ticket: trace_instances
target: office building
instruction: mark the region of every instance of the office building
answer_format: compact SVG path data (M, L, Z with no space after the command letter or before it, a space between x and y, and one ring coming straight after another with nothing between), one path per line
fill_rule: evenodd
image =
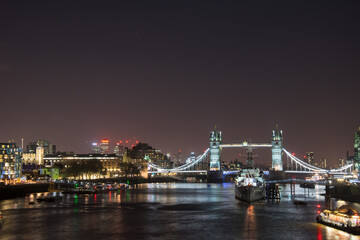
M22 177L21 176L22 166L22 153L21 148L20 148L14 143L0 143L0 167L1 179L7 181L7 180L11 180Z

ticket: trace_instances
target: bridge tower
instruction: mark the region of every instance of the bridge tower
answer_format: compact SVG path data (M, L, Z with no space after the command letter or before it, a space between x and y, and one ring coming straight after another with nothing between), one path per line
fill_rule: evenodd
M216 130L216 126L215 125L215 130L211 132L210 137L210 171L221 171L221 160L220 162L221 151L220 147L221 141L221 132L219 132Z
M280 130L278 129L278 125L276 125L276 129L274 130L273 131L271 145L272 143L272 168L276 171L283 171L282 158L282 150L283 134L282 130Z
M207 173L207 182L210 183L214 183L223 182L223 173L221 169L221 150L220 146L221 142L221 132L216 131L216 127L215 125L215 130L211 132L210 137L210 169Z
M360 126L356 132L355 131L354 138L354 168L357 173L359 173L360 161Z

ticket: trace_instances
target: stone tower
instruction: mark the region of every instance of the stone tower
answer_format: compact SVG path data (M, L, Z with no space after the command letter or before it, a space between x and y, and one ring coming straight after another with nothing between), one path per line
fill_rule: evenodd
M221 142L221 132L218 132L215 126L215 130L211 132L210 137L210 171L221 171L221 158L220 160L221 152L220 146Z
M276 171L281 171L283 170L282 159L282 150L283 134L282 130L280 130L278 129L278 125L276 125L276 129L274 130L273 131L271 145L272 143L272 168Z

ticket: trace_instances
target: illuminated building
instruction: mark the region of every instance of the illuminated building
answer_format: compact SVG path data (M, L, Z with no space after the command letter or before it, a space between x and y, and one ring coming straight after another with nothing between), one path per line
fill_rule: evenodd
M21 177L22 163L22 153L21 148L17 147L18 146L14 143L0 143L0 163L1 179L7 179L7 180L19 178Z
M122 156L124 153L124 146L122 145L122 141L118 141L120 142L116 143L114 148L113 153L117 155L118 156Z
M306 152L305 156L304 157L304 161L310 164L314 165L314 152Z
M92 143L92 153L97 154L110 154L110 145L109 147L110 142L109 140L104 138L104 139L101 140L100 143Z
M210 137L210 171L221 171L221 163L220 159L221 153L220 145L221 141L221 132L217 132L215 126L215 130L211 132Z
M187 164L191 162L194 162L196 160L196 156L194 152L192 152L191 151L190 156L186 161L186 165Z
M181 164L181 160L182 154L181 156L181 152L179 149L178 153L174 154L174 162L176 166L182 165Z
M124 152L124 160L131 161L135 163L143 163L144 161L145 156L148 156L154 164L159 166L162 168L166 169L171 168L172 164L171 165L170 159L167 158L167 156L161 153L161 150L157 150L151 147L149 144L145 143L138 143L138 144L134 146L131 150L126 149L126 155Z
M321 161L321 168L322 168L326 169L327 167L327 159L326 158L322 158Z
M344 166L344 162L345 162L344 158L339 158L338 161L338 167L343 167Z
M238 160L237 158L234 162L232 160L229 165L229 169L234 170L241 170L243 168L243 164L239 161Z
M23 155L23 161L25 164L29 164L44 165L44 156L47 155L52 155L56 153L56 145L54 145L50 142L46 140L37 140L39 141L29 143L26 148L26 152Z
M272 143L272 168L276 171L281 171L283 170L282 159L282 148L283 134L282 130L280 130L278 129L278 125L276 125L276 129L274 130L273 131L271 145Z
M69 166L71 163L76 161L79 162L83 162L90 161L93 159L97 159L101 161L103 166L103 171L107 170L106 171L109 177L111 177L115 175L120 173L120 163L123 159L121 157L114 154L60 154L58 155L47 155L44 157L44 161L46 165L53 166L56 164L60 164L64 166L65 168Z
M23 153L23 163L26 164L35 164L36 160L36 153L34 152L30 152L26 153Z
M359 168L360 160L360 126L356 132L355 131L354 138L354 157L353 157L355 168L358 172Z
M56 145L54 145L50 142L46 140L39 140L35 142L31 142L27 145L26 150L27 153L35 153L37 148L39 147L43 148L44 155L49 155L56 154Z
M92 153L96 154L100 154L100 144L99 144L95 142L96 143L92 143Z

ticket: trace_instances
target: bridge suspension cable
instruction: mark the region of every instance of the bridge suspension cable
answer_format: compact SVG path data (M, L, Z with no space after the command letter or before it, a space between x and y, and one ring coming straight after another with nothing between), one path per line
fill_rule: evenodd
M156 169L160 172L164 171L169 172L174 172L181 171L187 169L200 162L206 157L209 152L210 148L209 148L205 150L204 153L196 158L195 161L190 162L175 168L171 169L164 169L159 166L156 165L152 163L150 163L151 159L147 156L146 155L144 159L149 161L149 163L148 163L150 167Z
M349 164L340 168L336 169L332 169L330 170L319 168L305 162L294 156L289 152L285 149L283 147L283 150L289 158L304 168L315 172L326 173L330 172L332 173L341 172L345 170L350 169L351 171L351 167L353 166L353 164Z
M292 154L285 149L283 147L283 151L287 154L286 155L289 157L295 162L304 168L310 170L315 171L326 172L327 170L316 167L305 162L292 155Z

